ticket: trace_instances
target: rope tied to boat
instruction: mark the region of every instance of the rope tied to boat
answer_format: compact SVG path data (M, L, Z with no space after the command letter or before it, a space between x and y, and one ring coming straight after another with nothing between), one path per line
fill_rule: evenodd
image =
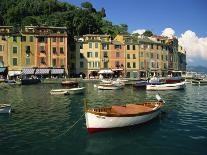
M56 139L68 133L70 133L70 132L81 119L84 115L86 113L83 113L75 123L62 133L58 135L55 137L53 138Z

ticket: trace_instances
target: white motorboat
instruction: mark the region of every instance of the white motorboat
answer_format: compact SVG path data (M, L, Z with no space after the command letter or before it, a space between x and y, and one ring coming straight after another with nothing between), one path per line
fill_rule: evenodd
M124 106L120 106L114 105L110 107L96 108L88 108L86 102L85 105L85 113L86 125L88 132L93 133L93 132L102 131L107 129L124 127L129 126L141 124L151 120L159 115L161 111L161 108L165 102L161 99L159 95L156 95L158 101L154 102L135 103L131 104L127 104Z
M85 89L85 87L76 87L78 88L74 88L68 89L69 94L79 94L84 93Z
M0 113L10 113L11 111L11 105L9 104L0 104Z
M98 85L97 88L101 90L115 90L124 88L124 85L119 83L103 83L105 84L102 83Z
M65 95L69 94L69 89L52 89L50 92L51 95Z
M153 85L148 85L146 86L146 90L175 90L184 89L186 87L185 82L181 82L179 83L167 84Z

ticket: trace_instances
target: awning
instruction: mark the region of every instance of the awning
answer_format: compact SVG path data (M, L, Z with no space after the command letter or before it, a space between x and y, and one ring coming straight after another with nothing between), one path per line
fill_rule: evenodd
M112 74L115 73L111 70L101 70L97 73L102 74Z
M64 74L64 69L51 69L51 74Z
M38 75L49 74L50 69L37 68L35 72L35 75Z
M33 68L25 68L22 72L22 74L30 75L34 74L35 69Z
M123 71L123 69L121 68L115 68L117 69L112 69L112 71Z
M17 76L21 74L21 71L9 71L8 74L8 76Z
M6 68L5 67L1 67L0 69L0 73L1 73L5 72Z

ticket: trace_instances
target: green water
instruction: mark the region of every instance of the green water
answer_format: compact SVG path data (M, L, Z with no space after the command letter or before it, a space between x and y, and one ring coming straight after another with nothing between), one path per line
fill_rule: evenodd
M96 155L103 154L142 154L147 155L153 154L158 155L162 154L171 155L179 154L186 155L207 155L207 86L195 86L187 85L186 90L176 91L166 91L160 92L161 96L165 99L166 103L163 113L156 119L144 125L133 127L114 130L92 134L88 134L86 130L85 121L83 114L83 99L87 99L89 106L101 106L115 104L120 105L140 101L154 100L155 92L150 92L143 90L134 89L130 86L126 87L122 90L110 91L99 91L93 88L93 83L85 83L86 89L86 93L82 95L56 96L49 95L49 91L53 88L62 88L57 84L42 84L30 86L18 86L0 90L0 103L8 103L12 105L12 111L11 115L0 115L0 155L31 155L82 154L92 154Z

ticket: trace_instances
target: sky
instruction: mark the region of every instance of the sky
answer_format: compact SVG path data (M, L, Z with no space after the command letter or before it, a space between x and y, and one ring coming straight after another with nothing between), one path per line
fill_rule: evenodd
M120 0L88 0L89 3L90 1L95 9L99 10L103 7L106 11L106 19L110 20L114 24L128 24L128 31L131 33L136 32L142 30L151 30L154 34L159 35L174 35L178 37L179 43L181 45L186 49L187 55L187 59L188 65L198 65L207 66L207 4L207 0L126 0L128 1ZM65 1L75 5L80 6L81 2L85 2L85 0L60 0Z

